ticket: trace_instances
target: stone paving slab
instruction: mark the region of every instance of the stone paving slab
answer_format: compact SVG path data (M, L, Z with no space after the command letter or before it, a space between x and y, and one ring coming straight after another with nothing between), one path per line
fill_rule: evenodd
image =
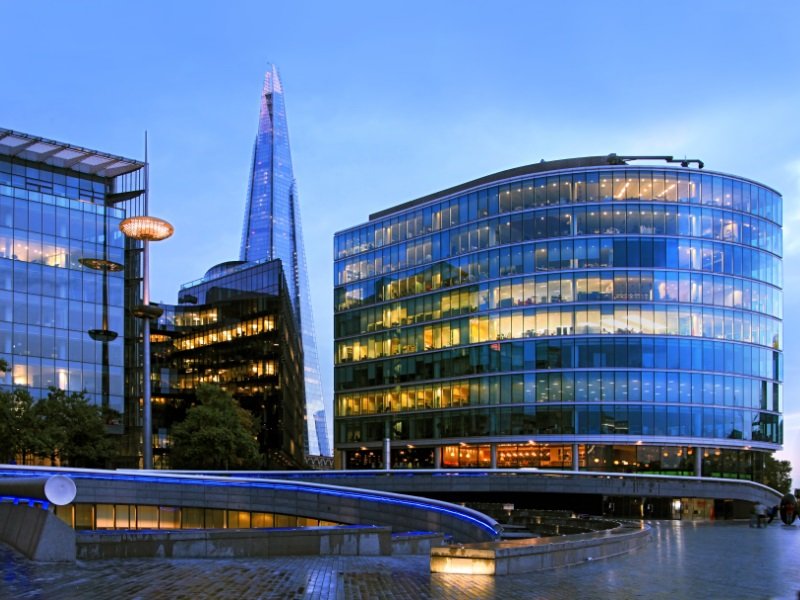
M636 554L539 573L504 577L430 574L428 556L366 557L293 557L245 560L163 559L98 561L53 565L31 563L9 548L0 545L0 598L41 599L168 599L227 598L371 600L376 599L534 599L573 600L586 598L643 599L798 599L800 590L800 526L788 527L776 522L764 529L750 529L746 523L706 523L654 522L652 541Z

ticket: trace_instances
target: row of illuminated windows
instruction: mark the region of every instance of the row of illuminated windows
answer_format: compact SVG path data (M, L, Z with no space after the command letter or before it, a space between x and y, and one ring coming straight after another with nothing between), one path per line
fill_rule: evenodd
M44 299L72 300L88 303L103 303L103 286L107 285L107 301L110 306L122 306L123 300L124 281L122 272L109 272L104 280L102 272L85 269L77 270L52 268L43 265L0 259L0 290L33 296L40 296Z
M497 340L516 339L544 336L570 336L574 335L615 334L676 335L733 340L780 348L781 321L767 316L730 310L678 306L628 305L601 304L601 305L510 310L433 324L402 328L344 340L335 340L335 363L366 360Z
M22 360L32 363L39 358L43 359L102 364L103 343L93 340L86 330L68 330L49 327L42 327L13 323L0 322L0 354L12 356L14 361ZM113 341L108 343L109 363L120 366L123 362L123 338L121 329L115 331L120 335ZM97 321L92 328L101 329L101 322Z
M776 414L746 409L672 405L668 406L619 404L598 404L594 405L563 405L559 406L533 405L472 409L427 413L373 417L339 418L335 424L336 444L358 444L379 442L385 439L415 441L473 437L563 435L609 435L690 437L709 440L720 439L782 443L783 434L782 419Z
M29 358L23 359L0 354L10 365L9 370L0 374L0 384L6 386L27 387L35 399L46 396L48 389L52 387L71 392L85 391L91 395L101 394L104 370L100 363L80 363L71 361ZM120 399L124 392L123 366L113 365L108 368L109 388L112 395ZM117 410L122 411L121 401L119 406L112 406Z
M345 272L337 273L336 306L345 308L423 293L445 287L449 287L512 275L532 274L537 272L595 268L656 268L681 269L740 276L780 286L782 281L782 267L780 258L763 252L722 243L693 241L674 238L648 240L632 238L596 239L518 245L477 253L456 259L385 275L374 280L361 282L362 274L356 272L356 278Z
M702 373L681 373L670 371L574 371L527 373L512 375L490 376L440 383L402 387L358 393L338 394L336 400L336 416L340 417L413 411L447 409L483 405L577 402L633 402L674 403L755 408L779 412L781 408L781 385L774 382L737 376Z
M368 253L346 260L337 261L337 268L347 273L385 273L411 266L417 266L467 253L513 243L554 238L608 234L666 235L702 238L739 243L780 254L782 250L782 234L779 226L744 215L708 209L683 207L681 212L664 212L653 207L635 205L627 208L604 207L551 210L534 213L524 213L478 223ZM664 214L674 218L670 221L664 221ZM657 215L661 222L653 220Z
M60 240L51 236L38 236L7 230L0 227L0 259L12 260L20 265L32 265L80 270L85 270L90 268L81 264L81 260L88 259L105 259L122 266L124 262L124 249L120 247L110 247L106 249L100 244L71 240L73 241ZM4 269L10 269L11 265L6 265Z
M262 512L186 507L177 507L119 504L95 504L78 503L55 507L55 513L64 523L77 530L115 529L134 530L182 529L234 529L335 526L337 523L306 517Z
M511 278L417 297L377 307L339 313L334 316L335 337L342 337L495 309L546 304L597 301L649 301L703 304L751 310L782 318L782 292L775 287L737 278L684 272L607 270Z
M0 290L0 326L13 323L18 325L40 328L44 330L55 328L80 332L85 332L91 329L109 329L121 335L124 327L123 310L119 305L111 305L105 310L98 300L64 300L57 298L39 296L35 294L16 293Z
M423 208L414 209L373 221L359 228L337 234L335 240L335 255L339 258L470 222L486 217L533 208L584 203L632 201L679 202L727 208L766 218L780 224L782 219L782 197L762 187L726 177L671 171L629 170L625 171L576 173L525 180L498 186L492 186L457 197L438 201Z
M174 318L172 324L178 328L184 328L197 327L215 324L218 319L218 309L215 307L210 307L200 310L188 310L174 311ZM241 335L243 331L237 331L237 334Z
M263 384L259 380L265 377L270 377L278 374L278 366L275 360L255 360L229 367L213 366L203 366L187 368L181 366L181 372L172 376L172 373L165 373L163 369L159 369L161 373L155 386L160 393L168 393L174 391L191 390L203 383L212 383L227 386L231 384L248 385L258 385Z
M750 479L758 469L753 459L760 455L747 450L733 450L718 448L696 448L683 446L616 445L582 444L578 446L577 464L581 470L640 472L651 472L689 475L694 474L695 462L695 452L702 452L702 470L705 475ZM502 468L535 468L572 469L573 445L527 443L523 444L496 444L497 467ZM491 464L491 445L468 445L443 446L441 461L444 468L489 468ZM425 465L434 466L432 455Z
M496 343L438 351L337 366L334 371L334 389L338 392L408 383L446 379L494 373L558 369L596 369L600 368L688 370L735 374L781 380L783 376L782 356L780 352L745 344L685 338L655 338L627 336L601 338L551 339Z
M706 476L761 480L761 452L755 453L749 450L731 450L720 448L697 448L685 446L669 446L578 444L577 466L580 470L593 471L632 472L683 475L693 475L695 467L695 452L701 452L702 471ZM461 444L456 445L412 447L392 450L392 468L433 468L437 465L433 453L440 453L442 468L490 468L492 463L492 444ZM494 444L498 468L571 469L573 465L573 444L536 443L531 440L524 444ZM350 469L369 468L382 468L382 454L379 450L359 449L344 451L346 467Z
M185 335L174 340L173 345L178 350L190 350L200 347L218 343L229 342L240 338L262 334L268 332L275 331L275 316L266 316L242 321L233 325L223 326L191 334ZM189 326L195 326L194 320L193 322Z
M176 329L198 327L206 326L216 324L219 318L219 312L217 307L210 307L206 306L196 310L188 310L186 306L181 306L163 305L164 312L157 319L157 329L172 331Z
M70 201L62 205L33 200L29 201L23 198L0 195L0 230L5 229L29 233L31 237L44 236L103 243L107 238L111 246L119 246L123 244L124 236L118 227L123 215L122 211L87 202ZM16 196L33 194L15 190Z
M513 246L501 249L497 254L499 262L504 252L509 252L507 269L517 273L550 270L581 268L595 266L645 266L682 268L748 275L754 267L753 262L759 260L756 256L765 256L775 260L780 260L771 254L754 254L746 248L687 239L669 238L615 238L580 238ZM426 265L425 270L432 270L438 265L429 263L444 260L449 257L435 253L407 261L403 255L389 256L386 263L381 255L374 259L370 257L338 262L335 266L336 285L340 285L379 275L392 273L415 266ZM487 258L496 255L483 252L459 259L454 256L445 263L450 265L469 264L477 266ZM482 268L477 270L489 271L489 264ZM486 277L486 272L482 276L475 272L477 278ZM502 266L498 263L497 267L503 272Z
M545 444L537 444L533 443L527 444L496 444L496 463L498 468L511 468L523 466L541 468L571 468L573 461L573 445ZM441 449L441 463L444 468L465 468L481 466L491 467L492 458L491 447L487 445L458 445L456 446L446 446ZM581 444L578 448L577 465L587 468L587 447Z

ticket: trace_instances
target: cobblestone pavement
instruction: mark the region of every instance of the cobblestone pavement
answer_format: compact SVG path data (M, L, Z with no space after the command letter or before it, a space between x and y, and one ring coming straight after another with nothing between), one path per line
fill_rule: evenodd
M430 574L427 557L289 557L273 559L235 560L163 559L80 562L73 565L46 565L32 563L0 544L1 583L0 598L39 599L195 599L199 598L352 599L557 599L577 600L586 598L709 599L800 598L800 526L789 527L776 522L764 529L750 529L746 523L702 523L654 522L652 541L636 554L540 573L500 577Z

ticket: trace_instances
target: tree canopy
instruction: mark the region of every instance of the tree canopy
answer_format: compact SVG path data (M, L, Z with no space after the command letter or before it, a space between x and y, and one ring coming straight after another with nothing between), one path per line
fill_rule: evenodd
M0 391L0 461L8 463L14 462L17 456L38 455L44 451L44 447L40 444L41 440L37 433L36 416L33 409L34 401L26 389L16 389L12 391Z
M792 468L790 461L786 460L776 460L772 455L766 457L764 479L764 484L769 486L778 491L785 494L790 492L792 480L791 476Z
M196 391L198 404L189 409L184 420L173 427L171 436L172 440L170 454L171 467L177 469L222 470L257 468L259 461L259 451L256 439L257 427L254 417L246 410L240 407L230 395L217 386L209 385L200 385Z
M0 460L11 463L18 455L24 462L28 456L48 458L55 464L77 467L105 467L114 454L115 444L106 433L105 420L102 409L88 401L83 393L69 393L52 388L45 399L35 402L25 388L18 388L11 391L0 391Z

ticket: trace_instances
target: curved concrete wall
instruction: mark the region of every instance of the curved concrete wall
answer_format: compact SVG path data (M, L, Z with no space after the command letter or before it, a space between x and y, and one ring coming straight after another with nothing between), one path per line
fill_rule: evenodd
M763 503L768 506L778 504L781 497L780 493L764 485L750 481L715 478L565 471L524 471L516 469L472 470L327 471L271 472L269 477L324 483L411 494L457 492L475 492L489 495L500 492L519 493L595 494L613 496L726 499Z
M313 556L332 555L375 556L392 554L393 543L388 528L368 526L364 527L324 527L308 529L236 529L137 531L81 531L77 537L77 558L83 560L95 560L137 558L245 558L299 555Z
M457 541L470 542L486 541L496 538L499 527L496 521L476 511L445 502L387 492L295 481L164 474L153 472L121 472L94 470L18 467L8 466L0 470L0 476L55 474L67 475L76 481L77 489L75 503L132 504L211 508L278 513L310 517L348 524L388 526L395 532L416 531L443 532Z

